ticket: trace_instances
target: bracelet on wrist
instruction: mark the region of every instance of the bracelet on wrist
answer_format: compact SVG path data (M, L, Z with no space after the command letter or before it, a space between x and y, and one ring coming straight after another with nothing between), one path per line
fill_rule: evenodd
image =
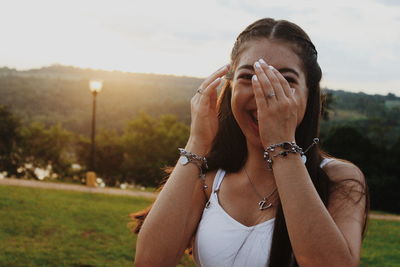
M314 138L312 144L303 152L302 148L297 145L293 140L292 142L286 141L281 143L275 144L269 146L264 150L264 154L263 156L267 163L269 169L272 170L273 160L274 157L278 157L279 156L284 158L285 157L290 153L296 154L296 153L300 154L301 157L304 164L305 164L307 159L305 155L305 153L307 153L310 148L319 142L319 138ZM284 150L280 152L273 155L270 153L275 152L276 148L280 148L284 149Z
M197 154L192 153L182 148L178 148L181 158L180 156L179 162L183 165L187 165L188 163L192 163L196 165L198 167L199 171L199 177L203 182L203 188L207 190L207 186L205 183L205 173L208 169L207 161L206 157L197 155Z

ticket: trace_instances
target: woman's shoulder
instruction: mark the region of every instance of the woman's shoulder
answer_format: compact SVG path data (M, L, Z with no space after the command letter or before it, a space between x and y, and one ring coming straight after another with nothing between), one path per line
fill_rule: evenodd
M329 177L333 182L340 182L346 180L354 180L362 183L363 185L365 182L365 178L360 168L352 162L344 159L329 157L330 158L325 158L326 164L324 164L323 169Z

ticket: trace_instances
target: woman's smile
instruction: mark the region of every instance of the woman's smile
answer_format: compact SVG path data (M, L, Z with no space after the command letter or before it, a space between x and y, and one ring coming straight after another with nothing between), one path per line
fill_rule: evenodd
M265 127L264 123L258 121L258 109L256 103L253 85L252 84L252 77L256 74L255 63L260 59L264 59L278 70L286 80L290 84L291 88L297 88L295 98L299 104L297 108L298 122L301 122L304 115L307 99L307 92L304 73L302 72L300 58L292 51L291 47L285 44L264 39L256 39L248 42L241 54L239 59L235 65L234 73L232 83L232 92L231 105L233 114L238 124L249 143L257 147L261 146L260 135L260 126Z

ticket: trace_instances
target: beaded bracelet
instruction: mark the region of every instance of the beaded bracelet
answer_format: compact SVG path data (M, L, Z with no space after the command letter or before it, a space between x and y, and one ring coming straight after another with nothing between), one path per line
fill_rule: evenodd
M273 158L278 156L285 157L290 153L299 153L302 159L303 163L307 163L306 162L307 159L305 155L311 147L319 142L319 138L314 138L312 144L303 152L302 148L299 147L294 141L292 142L283 142L278 144L274 144L267 147L264 152L264 160L266 160L268 165L268 168L272 170ZM270 152L274 152L276 147L280 147L286 150L282 151L277 154L271 156Z
M182 148L177 148L179 149L181 158L180 157L179 161L182 165L186 165L189 163L193 163L198 167L200 172L199 177L203 182L203 189L207 189L208 186L205 183L205 175L204 170L208 170L208 166L206 157L200 156L190 152Z

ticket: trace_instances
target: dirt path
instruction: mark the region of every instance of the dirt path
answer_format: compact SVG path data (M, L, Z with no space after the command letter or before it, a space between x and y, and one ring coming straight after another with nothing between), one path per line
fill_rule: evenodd
M59 183L46 182L31 180L14 179L10 178L0 179L0 185L7 185L20 186L40 188L50 189L65 190L85 192L94 193L98 193L116 195L121 195L143 197L155 199L157 193L126 190L114 188L96 188L88 187L83 185L79 185ZM370 219L385 220L396 221L400 221L400 216L396 215L388 215L382 214L370 213L369 216Z
M381 220L398 221L400 222L400 216L396 215L389 215L381 214L377 214L371 213L373 214L369 214L369 218L372 219Z
M61 183L45 182L32 180L27 180L7 178L5 179L0 179L0 185L8 185L19 186L40 188L51 189L64 190L85 192L94 193L98 193L116 195L136 196L138 197L155 198L157 193L125 190L114 188L102 188L98 187L98 188L89 187L82 185L69 184Z

